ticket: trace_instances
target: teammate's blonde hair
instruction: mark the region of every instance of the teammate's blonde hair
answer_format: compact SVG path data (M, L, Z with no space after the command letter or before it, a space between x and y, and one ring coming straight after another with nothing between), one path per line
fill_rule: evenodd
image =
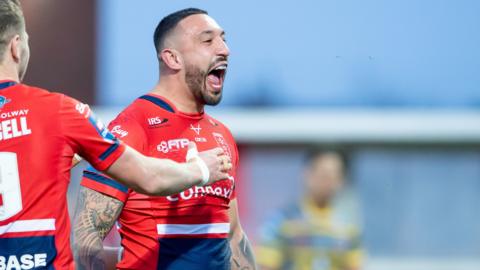
M21 35L25 28L25 22L22 9L20 4L18 0L0 0L0 55L1 57L4 53L7 45L13 36L17 34Z

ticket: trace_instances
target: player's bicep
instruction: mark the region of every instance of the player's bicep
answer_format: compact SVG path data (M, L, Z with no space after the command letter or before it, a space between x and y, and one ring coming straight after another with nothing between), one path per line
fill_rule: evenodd
M77 200L77 208L75 216L75 229L74 227L75 242L82 241L81 246L88 246L88 242L99 240L94 238L99 237L102 241L114 225L123 208L124 204L123 202L117 199L88 188L81 186L78 199Z

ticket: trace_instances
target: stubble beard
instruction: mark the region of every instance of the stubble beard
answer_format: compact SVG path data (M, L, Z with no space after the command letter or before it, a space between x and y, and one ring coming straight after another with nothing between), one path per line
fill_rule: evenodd
M187 85L197 101L198 102L204 105L208 105L213 106L219 104L222 98L222 94L214 95L209 94L206 88L206 82L207 72L202 71L201 69L193 65L187 65L185 71L185 80Z

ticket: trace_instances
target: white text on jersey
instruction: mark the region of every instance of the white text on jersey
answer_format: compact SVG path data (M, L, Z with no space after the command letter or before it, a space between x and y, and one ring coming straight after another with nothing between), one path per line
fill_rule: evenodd
M46 267L46 263L47 253L41 253L39 254L26 254L19 256L11 255L7 258L4 256L0 256L0 270L27 269L42 268Z
M31 134L32 132L28 127L27 122L27 118L25 117L20 117L19 119L17 118L6 120L0 122L0 141L10 139L27 135Z
M202 197L206 195L212 195L225 198L229 198L232 192L232 189L228 188L217 187L213 188L212 186L202 187L195 186L195 187L189 189L184 191L177 195L166 196L167 200L172 201L177 201L180 199L185 200L189 200L193 198L196 198L200 196Z
M167 141L163 141L158 145L157 146L157 151L165 153L167 153L171 151L179 151L180 149L188 147L189 141L188 139L183 138L181 139L175 139Z
M15 111L7 112L0 113L0 119L5 119L14 117L19 116L24 116L28 114L29 110L27 109L25 110L19 110Z

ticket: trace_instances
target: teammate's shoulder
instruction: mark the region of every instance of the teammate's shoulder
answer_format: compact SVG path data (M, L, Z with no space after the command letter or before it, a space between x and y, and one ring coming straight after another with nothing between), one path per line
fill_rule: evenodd
M21 89L30 97L35 98L48 98L62 100L68 100L74 102L79 102L74 98L62 93L48 90L44 88L29 85L25 84L20 84Z
M64 94L51 91L40 87L23 84L19 84L18 87L19 87L18 91L17 91L24 101L35 105L43 108L43 110L57 110L65 101L69 101L73 104L74 103L79 103L76 100Z
M23 92L31 97L46 96L53 97L59 95L59 93L55 93L43 88L35 86L33 86L21 83L21 84L18 85L21 89Z

